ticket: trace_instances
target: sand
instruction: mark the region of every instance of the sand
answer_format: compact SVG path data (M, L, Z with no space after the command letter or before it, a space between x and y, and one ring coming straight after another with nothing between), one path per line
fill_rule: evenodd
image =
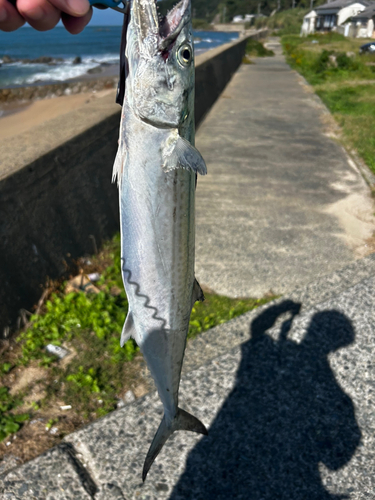
M38 125L45 123L52 119L70 112L86 105L94 100L105 96L114 92L113 88L100 91L64 96L41 100L26 104L21 104L16 107L5 109L5 115L0 118L0 141L17 135L27 131Z

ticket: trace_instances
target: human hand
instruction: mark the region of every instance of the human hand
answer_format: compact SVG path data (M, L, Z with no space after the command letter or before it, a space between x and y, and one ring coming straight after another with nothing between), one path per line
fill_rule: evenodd
M88 0L0 0L0 30L8 32L13 31L21 27L26 21L34 28L39 31L45 31L53 28L61 19L66 29L72 34L76 34L81 32L91 19L92 11Z

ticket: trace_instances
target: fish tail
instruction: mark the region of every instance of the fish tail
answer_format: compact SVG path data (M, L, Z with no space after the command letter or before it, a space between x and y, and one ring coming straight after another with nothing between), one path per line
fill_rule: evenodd
M142 480L145 481L148 472L152 464L161 450L165 443L175 430L183 430L195 432L206 435L209 433L201 421L192 415L182 409L178 408L177 414L174 420L168 425L164 415L147 454L143 469Z

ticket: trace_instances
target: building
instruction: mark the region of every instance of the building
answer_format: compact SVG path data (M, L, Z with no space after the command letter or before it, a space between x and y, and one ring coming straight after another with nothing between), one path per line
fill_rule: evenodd
M358 14L352 17L345 27L345 35L347 36L346 32L348 31L348 35L351 31L356 38L375 38L374 24L375 16L375 4L372 4Z
M234 16L232 22L235 23L251 22L255 16L254 14L245 14L244 16L240 15L238 15Z
M350 18L357 15L368 7L371 3L366 0L334 0L333 2L329 2L320 6L315 8L317 14L315 30L319 32L335 31L339 25L341 26Z
M317 14L315 10L313 10L304 16L302 25L301 30L301 36L306 36L315 32L315 28L317 16Z
M335 0L317 7L304 17L301 29L301 37L316 32L321 32L336 31L338 27L342 26L351 18L358 15L368 7L374 4L370 1L366 0Z

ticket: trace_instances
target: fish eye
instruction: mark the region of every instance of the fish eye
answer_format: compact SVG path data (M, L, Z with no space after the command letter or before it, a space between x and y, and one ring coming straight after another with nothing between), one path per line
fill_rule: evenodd
M186 67L190 65L192 58L192 50L190 46L186 44L180 47L178 51L177 58L180 64Z

